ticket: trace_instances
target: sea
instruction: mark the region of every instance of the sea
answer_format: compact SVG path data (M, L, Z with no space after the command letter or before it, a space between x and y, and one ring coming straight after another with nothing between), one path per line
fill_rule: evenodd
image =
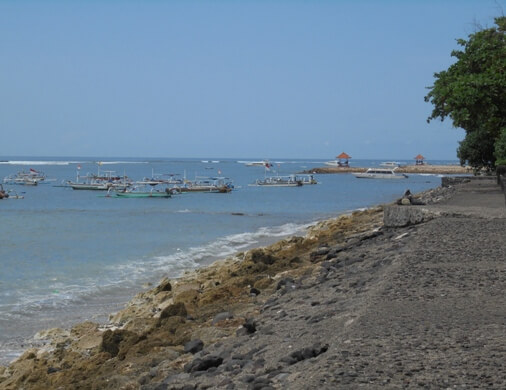
M437 175L411 175L406 180L383 180L357 179L351 174L314 175L319 184L299 187L261 187L249 185L266 176L286 175L324 166L325 160L270 159L272 166L268 172L263 166L246 166L247 161L258 161L263 159L173 158L30 157L0 156L0 178L31 169L45 172L47 180L36 186L3 184L4 189L24 198L0 200L0 364L7 364L35 342L33 338L37 331L57 327L66 328L83 321L106 323L109 315L119 310L137 293L155 284L165 277L176 278L186 271L201 267L244 250L269 244L288 236L305 234L307 228L318 221L397 199L408 189L413 193L439 186L442 178ZM108 198L104 192L73 190L64 184L86 174L113 171L118 175L138 180L158 174L170 174L180 178L192 179L198 176L226 177L234 182L234 190L229 193L186 193L168 198ZM382 160L354 160L351 166L378 167ZM456 161L431 161L432 164L456 164ZM398 161L407 165L414 161Z

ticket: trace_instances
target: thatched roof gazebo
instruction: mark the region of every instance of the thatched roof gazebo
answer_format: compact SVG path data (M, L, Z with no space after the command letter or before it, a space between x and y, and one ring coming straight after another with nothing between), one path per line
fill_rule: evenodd
M415 165L424 165L425 163L424 164L425 157L420 154L419 154L414 158L415 160Z
M343 167L348 167L349 165L349 159L351 159L351 156L344 152L343 152L336 157L339 161L338 162L338 166Z

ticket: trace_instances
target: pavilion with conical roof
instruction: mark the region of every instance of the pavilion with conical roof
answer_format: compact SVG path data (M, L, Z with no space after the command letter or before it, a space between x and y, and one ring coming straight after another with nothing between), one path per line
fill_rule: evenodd
M423 155L419 154L414 158L415 160L415 165L424 165L424 161L425 159Z
M349 165L349 159L351 159L351 156L344 152L343 152L336 157L339 161L338 162L338 166L343 167L348 167Z

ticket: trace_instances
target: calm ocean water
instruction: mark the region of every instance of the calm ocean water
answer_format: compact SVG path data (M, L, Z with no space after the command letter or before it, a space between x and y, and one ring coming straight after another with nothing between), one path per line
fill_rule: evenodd
M30 168L44 171L51 182L37 186L3 185L7 189L24 195L24 199L0 200L0 363L5 363L16 357L38 330L54 327L66 327L85 320L105 321L109 313L119 310L135 293L141 291L148 282L155 283L165 277L175 278L185 270L204 265L242 250L271 243L285 236L303 233L308 224L352 210L392 201L408 189L415 192L438 186L441 179L436 176L412 175L407 180L358 180L350 174L315 175L320 184L293 188L264 188L247 186L264 175L264 167L248 167L236 159L129 159L69 158L36 158L2 157L0 163L0 178ZM77 165L81 166L81 174L98 172L97 160L104 162L99 169L110 170L137 180L151 176L152 172L185 175L191 180L195 176L227 176L235 182L236 190L228 194L185 194L166 199L121 199L104 197L104 192L78 191L57 186L65 180L76 179ZM323 165L324 160L271 160L275 166L270 173L284 175ZM381 161L367 160L351 160L354 166L378 166ZM455 163L448 161L430 161L434 164Z

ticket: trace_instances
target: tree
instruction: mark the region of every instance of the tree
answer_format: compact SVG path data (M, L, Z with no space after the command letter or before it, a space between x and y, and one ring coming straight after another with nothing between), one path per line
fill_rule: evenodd
M452 51L451 56L458 60L446 70L434 74L435 80L434 85L427 88L431 91L425 96L425 101L430 103L434 106L431 114L428 118L427 122L438 118L442 121L449 117L452 121L453 126L463 128L467 134L456 152L462 164L468 163L475 168L485 167L490 168L494 166L496 160L495 145L506 126L506 17L502 16L495 19L495 27L480 30L468 36L468 40L458 39L457 43L464 49Z
M495 144L495 152L494 154L496 158L496 164L499 165L506 165L506 128L503 128L501 134Z

